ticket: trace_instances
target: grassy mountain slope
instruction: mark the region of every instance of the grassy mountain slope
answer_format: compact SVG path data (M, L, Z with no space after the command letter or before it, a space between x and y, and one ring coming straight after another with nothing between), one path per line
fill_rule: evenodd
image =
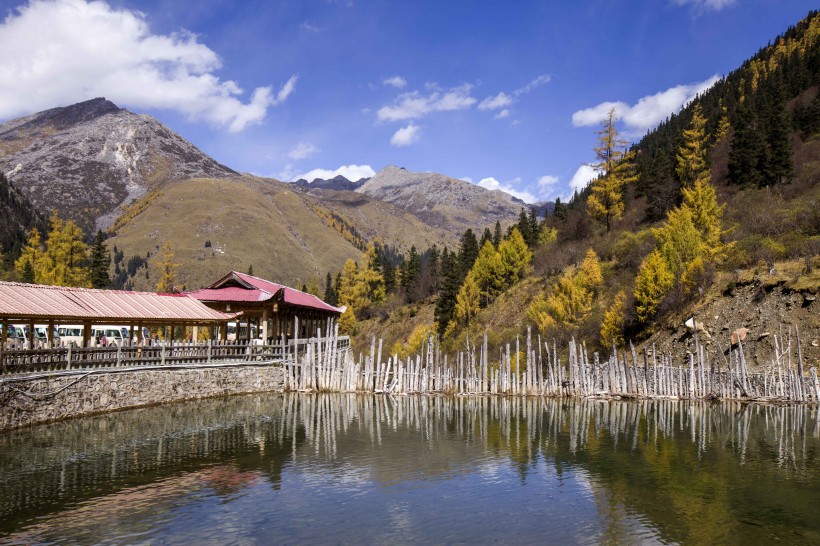
M358 259L360 252L337 232L327 227L318 216L311 211L301 196L291 190L288 185L271 180L244 177L230 180L192 179L168 184L146 209L128 221L108 243L110 249L115 246L127 256L152 254L151 263L156 264L156 254L162 244L167 242L171 245L178 268L178 281L190 289L206 285L233 269L246 271L250 265L256 275L291 284L307 283L314 277L322 281L327 271L340 268L347 258ZM149 268L149 278L145 278L145 271L140 270L134 280L134 289L153 289L156 283L153 269Z

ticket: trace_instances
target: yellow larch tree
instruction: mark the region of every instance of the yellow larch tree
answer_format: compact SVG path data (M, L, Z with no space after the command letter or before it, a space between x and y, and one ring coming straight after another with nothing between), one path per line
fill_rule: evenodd
M161 252L160 259L156 266L159 270L158 281L156 287L156 291L160 293L170 293L175 291L177 282L176 273L179 264L174 262L174 256L170 243L164 242L161 248Z
M637 177L634 172L634 152L626 152L627 141L620 139L615 124L617 120L615 109L611 108L602 128L598 133L598 145L594 149L597 161L591 165L600 176L591 182L589 198L587 200L587 208L590 215L605 224L608 233L611 229L612 223L620 219L624 210L623 189L627 183L636 181Z
M683 142L676 155L676 172L682 187L686 188L691 186L702 176L707 172L707 156L709 149L706 140L706 119L703 115L700 104L695 104L693 110L693 116L688 128L683 130Z
M653 317L660 303L674 285L675 277L660 251L656 248L646 257L642 263L637 276L635 290L636 308L639 320L644 323Z
M625 342L623 331L625 322L626 300L626 295L624 291L619 291L616 295L612 303L605 313L602 321L600 333L601 343L603 347L610 347L614 344L616 348L624 348Z

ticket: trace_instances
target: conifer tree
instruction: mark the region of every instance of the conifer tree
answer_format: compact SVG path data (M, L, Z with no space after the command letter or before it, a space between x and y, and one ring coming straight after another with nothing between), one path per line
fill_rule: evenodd
M328 271L326 276L325 289L323 299L326 303L335 306L337 305L337 297L334 290L331 273Z
M501 242L502 238L502 233L500 221L496 221L495 227L494 229L492 241L494 246L498 248Z
M109 268L111 261L111 256L106 247L105 242L105 234L99 229L91 250L91 263L90 280L93 288L110 288L111 284L111 279L109 275Z
M591 311L594 300L594 293L588 289L575 272L566 271L550 289L548 295L537 295L528 309L528 318L543 332L555 327L574 327Z
M636 279L635 288L636 309L639 320L644 323L648 322L655 314L658 307L665 296L673 288L675 276L669 268L665 259L659 250L655 249L646 257L641 265Z
M765 179L763 175L763 168L765 161L765 145L762 128L753 110L747 105L743 105L737 111L735 128L729 153L728 172L728 180L735 184L745 184L761 186L765 185Z
M693 221L692 211L687 207L680 207L669 212L667 219L661 227L652 229L657 241L658 249L672 275L674 280L679 278L693 260L698 257L702 257L707 249L696 226Z
M21 278L22 282L33 283L38 283L36 272L39 267L44 255L44 251L39 230L36 228L31 228L28 239L19 256L15 262L15 267L18 274Z
M462 236L459 256L462 274L465 275L472 268L479 251L478 242L472 230L468 228Z
M557 221L566 222L568 215L568 211L566 205L561 202L560 197L556 197L552 215Z
M156 291L160 293L168 293L175 292L177 282L176 275L176 271L179 265L174 262L174 257L172 249L169 243L165 242L161 248L161 255L157 267L159 270L158 281L156 287Z
M437 324L439 334L443 335L447 327L453 318L457 295L460 289L462 276L458 255L454 252L450 252L445 248L441 258L441 267L443 275L442 286L435 304L434 318Z
M613 345L617 348L623 348L625 344L623 329L624 329L626 306L626 295L623 291L619 291L616 295L611 305L607 310L602 321L600 333L601 343L603 347L610 347Z
M20 282L27 283L31 284L35 283L35 273L34 268L31 261L25 259L22 269L20 273Z
M404 290L405 296L408 302L416 301L418 296L417 291L419 279L421 272L421 260L415 246L412 245L408 257L404 264L403 274L401 280L401 285Z
M766 117L766 147L767 151L764 172L764 179L766 184L775 184L788 182L792 178L794 171L792 155L791 118L787 109L782 84L778 82L773 85L773 90L769 95L765 113Z
M493 237L491 232L489 228L485 228L485 229L480 240L479 241L479 248L483 248L484 244L488 241L492 243L492 239Z
M586 253L577 273L578 281L584 285L589 290L593 292L597 291L603 283L603 276L599 257L592 248L589 248Z
M691 188L683 188L683 202L682 206L691 210L692 222L699 232L706 251L710 256L718 255L722 248L721 237L724 233L721 227L723 212L726 206L719 204L714 186L709 182L707 176L700 176Z
M502 241L498 249L503 274L504 286L509 287L516 283L525 276L530 268L531 261L533 256L522 235L517 229L513 229L511 236Z
M591 216L605 224L608 233L611 229L612 222L618 220L624 211L623 190L625 185L638 179L633 172L634 153L626 152L623 148L629 143L619 138L615 124L616 120L615 109L611 108L602 130L597 132L599 139L598 145L594 148L596 155L597 162L591 166L600 174L590 185L590 193L587 199L587 207Z
M81 229L71 220L64 221L54 212L50 219L51 229L47 237L43 256L39 263L34 263L35 273L38 283L59 286L65 286L86 287L90 286L88 262L89 255L88 247L83 241L84 235Z
M701 107L698 102L694 107L692 119L688 128L683 130L683 143L676 154L676 172L682 188L691 187L697 179L703 176L707 169L707 157L708 149L706 138L706 119L702 113Z
M480 308L480 290L472 276L468 275L464 283L459 291L456 299L455 312L455 319L462 324L469 324L478 312Z
M484 245L479 252L478 256L465 282L469 281L473 283L477 289L480 295L479 303L481 307L485 307L494 300L500 294L504 287L504 267L503 267L500 254L495 248L490 241L486 241Z
M728 136L731 127L728 115L728 111L725 105L723 105L721 100L721 114L719 119L717 128L715 134L715 143L719 142Z

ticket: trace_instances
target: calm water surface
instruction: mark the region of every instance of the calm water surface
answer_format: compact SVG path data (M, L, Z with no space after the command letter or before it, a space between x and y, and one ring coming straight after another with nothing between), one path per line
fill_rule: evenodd
M238 544L303 543L547 543L820 544L820 420L817 409L673 402L564 401L496 398L382 397L343 395L261 395L199 401L74 420L0 435L0 544L63 543Z

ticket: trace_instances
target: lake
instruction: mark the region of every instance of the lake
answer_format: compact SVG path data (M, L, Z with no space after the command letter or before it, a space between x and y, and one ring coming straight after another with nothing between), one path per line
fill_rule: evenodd
M661 401L560 400L533 398L268 394L203 400L101 415L0 434L0 544L74 543L257 544L375 543L690 544L820 543L820 418L816 407Z

